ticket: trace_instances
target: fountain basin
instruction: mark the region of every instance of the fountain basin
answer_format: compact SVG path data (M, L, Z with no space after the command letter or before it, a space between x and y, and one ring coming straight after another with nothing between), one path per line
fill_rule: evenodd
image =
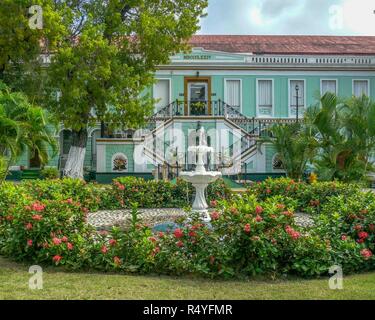
M192 207L192 211L200 213L202 217L206 222L211 220L208 214L208 206L205 197L205 190L209 183L213 182L222 176L221 172L213 171L194 171L192 172L181 172L180 177L186 181L192 183L192 184L196 191L195 198Z

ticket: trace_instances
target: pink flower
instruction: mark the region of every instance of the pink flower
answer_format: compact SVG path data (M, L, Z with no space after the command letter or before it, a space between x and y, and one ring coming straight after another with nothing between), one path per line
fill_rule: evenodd
M115 246L117 244L117 240L113 239L110 239L109 242L110 246Z
M61 238L62 242L67 242L68 240L69 239L65 236L64 236Z
M122 191L125 189L125 186L121 184L118 184L118 189Z
M73 250L73 243L72 245L69 241L67 244L67 249L69 250Z
M158 240L154 237L150 237L149 240L154 243Z
M184 235L183 231L179 228L177 228L174 232L174 236L178 239L183 237Z
M74 199L70 198L66 200L66 203L71 204L73 204L73 200Z
M53 244L56 245L60 245L62 241L60 241L62 240L56 237L55 236L52 240Z
M217 201L215 200L211 200L210 205L212 207L216 207L217 205Z
M179 241L175 244L179 247L183 247L184 245L185 244L181 241Z
M262 222L263 220L263 218L261 216L257 215L255 219L257 223L258 222Z
M101 251L104 255L105 254L108 252L108 249L104 244L101 249Z
M56 255L52 258L53 262L57 263L61 261L62 257L60 255Z
M373 252L372 254L371 250L367 249L362 249L364 250L360 250L362 251L360 252L362 256L363 256L365 260L367 260L373 256Z
M31 230L33 227L34 226L30 223L27 223L25 226L26 230Z
M293 217L293 212L289 211L285 211L281 213L283 214L283 215L287 217Z
M164 237L164 233L162 232L158 232L158 234L159 238L163 238Z
M255 211L257 215L259 215L265 210L260 206L259 205L257 206L256 207Z
M251 229L251 228L250 224L246 224L244 227L244 232L246 233L250 233Z
M218 220L220 216L220 214L216 211L215 211L211 213L210 216L212 220Z
M36 214L32 216L32 219L36 221L38 221L42 220L42 215L41 215Z
M188 233L189 237L196 237L197 235L198 234L194 231L191 231Z
M272 190L271 192L271 189L266 189L266 193L269 194L271 194Z
M117 256L114 257L114 262L117 266L121 264L121 259Z
M34 242L30 239L28 240L27 241L27 246L31 247L33 243Z
M297 240L301 236L299 232L295 231L292 227L288 225L288 226L285 227L285 231L290 235L292 239Z
M341 240L346 241L347 240L347 236L346 235L342 235L341 238Z

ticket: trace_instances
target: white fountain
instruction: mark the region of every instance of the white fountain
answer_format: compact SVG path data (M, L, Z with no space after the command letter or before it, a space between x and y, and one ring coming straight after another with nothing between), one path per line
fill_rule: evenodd
M180 173L180 177L186 181L192 183L192 184L196 191L195 197L192 208L193 212L199 212L204 221L209 222L211 219L208 213L208 207L205 196L205 189L207 188L208 184L218 179L222 175L221 172L213 171L206 171L205 167L204 158L208 153L212 153L214 151L212 147L207 146L207 141L205 135L205 131L203 127L200 127L197 132L198 132L199 142L197 146L190 146L187 151L196 154L197 159L195 171L189 172L185 171Z

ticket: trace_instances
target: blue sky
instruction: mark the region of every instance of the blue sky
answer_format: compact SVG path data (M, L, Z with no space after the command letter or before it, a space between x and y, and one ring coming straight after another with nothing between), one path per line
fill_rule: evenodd
M257 34L261 35L271 34L338 35L375 35L375 0L209 0L209 6L207 10L208 16L202 19L201 24L202 28L199 34Z

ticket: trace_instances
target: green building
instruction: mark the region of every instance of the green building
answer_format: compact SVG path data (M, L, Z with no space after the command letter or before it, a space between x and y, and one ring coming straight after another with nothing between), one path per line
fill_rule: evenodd
M257 141L265 128L276 122L292 122L302 117L305 109L309 106L317 103L320 96L329 90L343 97L367 95L375 99L375 37L286 36L216 36L196 35L190 41L192 49L190 53L182 53L171 57L169 65L159 66L155 76L157 82L149 90L157 101L154 115L150 118L146 128L135 131L131 130L102 134L101 125L90 129L84 168L100 181L108 180L119 175L159 176L163 173L175 177L182 170L189 170L194 166L195 156L187 152L188 146L196 144L196 126L203 126L206 130L208 144L214 147L215 152L206 158L208 166L221 170L225 174L235 176L239 174L257 177L281 174L283 170L277 155L270 144L257 148ZM71 138L70 131L63 128L55 135L60 143L60 154L50 160L49 166L55 166L62 170L68 155ZM12 170L39 168L38 159L31 159L26 152Z

